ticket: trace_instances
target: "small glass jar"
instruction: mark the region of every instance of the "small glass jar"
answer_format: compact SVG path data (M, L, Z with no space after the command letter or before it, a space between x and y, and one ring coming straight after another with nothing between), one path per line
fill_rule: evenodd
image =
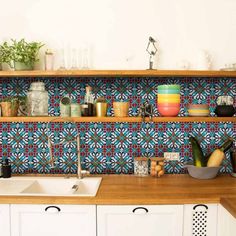
M51 70L53 70L54 64L53 66L54 62L54 57L53 52L49 49L47 49L45 53L45 69L46 71Z
M145 177L143 176L148 176L149 168L149 164L148 162L149 158L145 157L138 157L134 158L134 173L135 175Z
M27 94L27 106L28 116L48 116L48 102L49 96L48 98L48 93L45 89L45 84L42 82L35 82L31 83L29 91Z

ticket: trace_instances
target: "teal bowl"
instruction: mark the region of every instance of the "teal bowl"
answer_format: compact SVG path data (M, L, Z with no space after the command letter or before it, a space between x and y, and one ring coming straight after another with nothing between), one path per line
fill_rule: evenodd
M174 84L170 85L159 85L158 88L158 94L180 94L180 85Z
M180 91L180 87L181 89L180 85L176 84L171 84L169 85L159 85L158 87L158 91L165 90L176 90Z
M158 94L180 94L180 90L176 89L169 89L163 90L165 89L161 89L159 90L158 88Z

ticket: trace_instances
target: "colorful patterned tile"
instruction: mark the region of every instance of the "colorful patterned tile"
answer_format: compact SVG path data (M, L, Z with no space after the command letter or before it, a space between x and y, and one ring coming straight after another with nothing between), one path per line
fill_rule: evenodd
M165 151L174 151L180 153L180 162L167 162L166 167L166 173L185 173L184 163L192 158L191 147L189 140L190 135L198 137L205 154L209 153L216 148L220 146L227 137L236 137L236 125L232 123L151 123L83 123L75 125L67 123L54 123L50 125L50 136L57 144L65 139L70 140L77 135L79 130L82 165L93 173L133 173L133 157L138 156L162 156ZM188 103L208 103L213 116L217 97L221 95L228 95L236 97L236 83L234 78L171 78L52 78L3 78L0 82L0 98L17 95L25 96L31 83L35 81L44 81L49 95L49 115L56 116L60 115L59 105L61 97L69 96L78 102L83 102L86 84L92 86L95 98L103 96L109 102L108 115L113 115L112 102L116 100L130 100L129 116L137 116L139 105L148 100L154 107L154 114L158 115L156 100L158 84L181 84L181 107L180 116L186 116ZM0 123L0 154L3 159L8 157L12 161L14 173L77 173L77 149L76 142L53 146L53 152L55 159L55 165L53 169L50 163L46 124L42 123ZM228 153L220 171L226 173L231 171Z

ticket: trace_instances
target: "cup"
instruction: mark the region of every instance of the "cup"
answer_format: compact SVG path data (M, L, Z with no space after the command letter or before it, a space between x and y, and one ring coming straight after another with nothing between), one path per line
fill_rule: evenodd
M232 151L230 153L230 158L233 170L234 173L236 173L236 150Z
M81 109L80 104L76 103L71 103L71 117L81 117Z
M60 116L63 117L69 117L71 114L71 99L68 97L63 97L60 101Z
M115 117L126 117L128 116L129 106L129 102L113 102L113 106L114 114Z
M97 102L96 105L96 116L99 117L106 117L107 115L107 110L108 104L105 102Z

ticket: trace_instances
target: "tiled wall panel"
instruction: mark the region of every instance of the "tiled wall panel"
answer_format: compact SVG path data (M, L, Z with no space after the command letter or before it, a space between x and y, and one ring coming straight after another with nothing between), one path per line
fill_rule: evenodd
M65 124L53 124L49 127L54 136L55 141L60 141L65 137L69 137L76 134L78 128L81 140L81 153L83 167L94 173L123 173L128 174L133 173L133 157L138 156L163 156L163 152L168 151L180 152L180 162L166 162L166 172L171 173L185 173L184 163L192 159L189 135L197 136L207 154L220 145L223 139L236 136L236 124L230 123L151 123L97 123ZM49 92L50 100L49 113L53 116L59 116L59 102L61 97L69 96L79 102L83 102L86 84L93 86L95 97L104 96L109 103L108 115L113 115L111 103L116 100L131 101L130 115L137 115L140 104L146 100L153 104L155 115L159 116L156 106L157 85L177 83L181 85L181 109L180 116L187 116L187 103L209 103L211 115L214 115L214 109L216 105L216 98L221 95L230 95L236 98L236 80L232 78L128 78L46 78L5 78L0 81L0 98L17 95L25 96L31 82L43 80ZM55 145L53 151L55 158L55 165L53 169L49 162L49 152L48 148L45 123L0 123L0 157L4 158L8 157L12 161L14 173L76 173L77 163L76 143ZM231 172L231 167L228 154L222 166L221 172Z

